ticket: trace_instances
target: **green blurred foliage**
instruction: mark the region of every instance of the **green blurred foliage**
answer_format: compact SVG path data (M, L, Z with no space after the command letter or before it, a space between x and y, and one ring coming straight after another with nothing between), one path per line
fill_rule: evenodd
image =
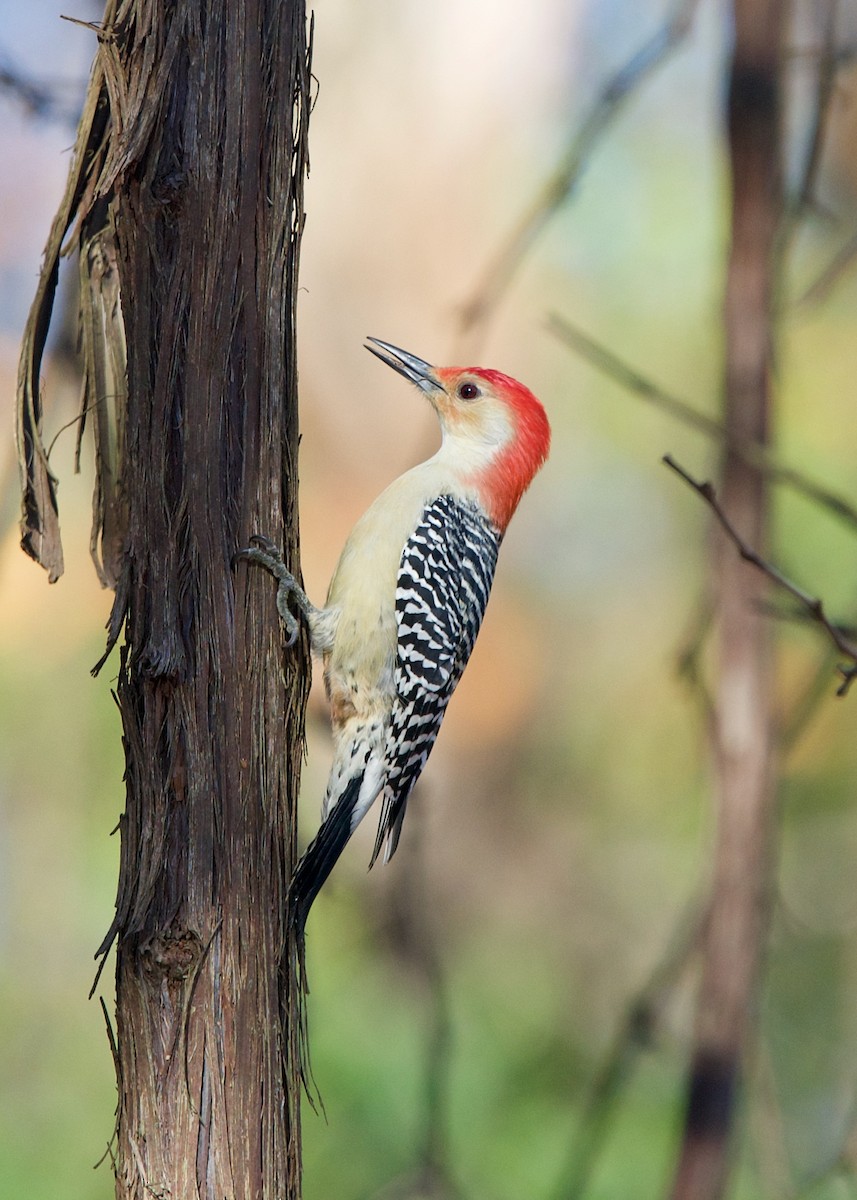
M112 1133L116 1083L99 1001L85 999L95 977L94 951L110 920L119 848L108 836L121 810L122 766L118 716L105 680L94 683L88 669L99 655L98 609L90 608L94 628L87 638L65 645L62 630L50 630L46 623L62 619L39 600L29 612L8 597L9 575L4 576L4 637L0 650L0 1021L0 1192L10 1198L63 1196L69 1200L101 1200L114 1193L109 1163L94 1171ZM92 589L77 590L77 602L93 600ZM110 966L101 992L110 1000ZM30 587L15 565L24 592Z

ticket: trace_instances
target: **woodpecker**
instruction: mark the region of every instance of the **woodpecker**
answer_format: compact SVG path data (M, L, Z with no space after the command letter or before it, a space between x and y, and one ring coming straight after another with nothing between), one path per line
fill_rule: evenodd
M266 567L278 581L277 608L292 646L300 630L292 604L307 623L312 651L322 657L335 746L319 832L298 863L289 888L290 921L302 963L305 926L310 907L354 831L376 799L381 796L380 818L370 869L382 852L387 863L397 848L408 800L435 741L449 700L470 657L488 601L501 541L523 494L548 456L551 432L543 406L526 387L499 371L479 368L438 368L384 341L369 337L366 349L418 387L433 405L442 429L442 444L435 456L396 479L358 520L343 548L323 609L314 606L286 567L275 544L261 535L235 557Z

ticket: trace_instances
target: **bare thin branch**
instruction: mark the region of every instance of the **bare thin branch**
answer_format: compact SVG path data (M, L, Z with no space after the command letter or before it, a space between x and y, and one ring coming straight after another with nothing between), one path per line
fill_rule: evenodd
M848 691L857 673L857 643L849 638L827 617L822 600L803 590L747 544L732 524L720 504L713 486L709 481L701 482L695 479L668 454L661 460L690 486L707 504L742 558L762 572L779 587L790 594L817 624L821 625L839 652L852 660L851 665L840 665L838 669L844 678L836 694L843 697Z
M635 395L667 413L683 424L717 440L724 440L726 435L721 423L696 409L688 402L673 395L622 359L604 344L598 341L568 320L552 312L548 317L548 330L564 344L592 365Z
M851 267L857 255L857 232L854 231L815 280L797 300L796 307L808 306L822 302Z
M535 239L571 195L579 182L595 147L631 95L646 81L680 44L688 32L699 0L678 0L664 23L606 83L580 126L573 134L555 170L547 179L493 259L462 310L461 325L467 331L489 318Z
M555 336L587 361L633 394L667 413L681 423L722 444L727 445L727 435L724 425L701 412L686 401L670 393L620 358L610 349L557 314L550 314L547 327ZM729 450L742 461L762 472L772 482L786 487L812 501L852 527L857 528L857 506L814 481L802 473L777 461L770 449L760 443L748 441L728 443Z

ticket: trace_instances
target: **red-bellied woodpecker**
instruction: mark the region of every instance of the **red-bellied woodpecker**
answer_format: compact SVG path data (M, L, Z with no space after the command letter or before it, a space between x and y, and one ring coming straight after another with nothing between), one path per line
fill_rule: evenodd
M373 337L367 349L423 390L439 417L444 441L435 456L393 481L358 521L345 544L323 608L314 607L285 566L275 544L260 536L237 556L264 566L278 579L277 607L293 645L299 625L289 606L292 601L308 623L313 652L323 656L336 750L323 804L321 829L299 862L290 886L291 920L302 956L304 928L309 909L354 830L380 794L382 811L370 867L382 850L385 863L396 850L409 796L433 746L449 700L469 658L484 615L503 534L524 492L548 455L551 431L542 405L526 387L498 371L474 368L435 368L415 356Z

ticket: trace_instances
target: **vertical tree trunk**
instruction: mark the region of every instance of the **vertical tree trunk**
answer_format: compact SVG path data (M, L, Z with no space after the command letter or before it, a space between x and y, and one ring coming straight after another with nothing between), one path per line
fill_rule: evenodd
M307 675L307 645L285 657L270 578L231 567L232 554L256 531L284 537L287 562L296 559L297 416L294 317L305 155L308 73L303 0L121 0L100 41L113 126L101 187L111 197L128 357L126 490L129 516L126 556L112 626L126 620L118 687L127 761L117 912L102 952L116 939L118 1120L117 1196L146 1200L278 1200L299 1196L300 1171L295 983L283 959L286 891L295 849L294 829Z
M773 724L771 706L771 659L768 619L759 611L765 582L718 533L715 548L718 600L719 663L713 727L715 782L718 823L713 896L704 949L704 960L683 1144L673 1192L674 1200L714 1200L724 1194L742 1058L752 1017L766 933L774 827ZM775 243L781 208L779 129L779 74L782 31L782 0L734 0L735 37L728 103L728 129L732 187L732 236L725 296L725 418L728 440L720 494L722 506L749 544L762 550L766 541L767 509L764 476L727 447L769 441L771 414L772 304L775 281Z

